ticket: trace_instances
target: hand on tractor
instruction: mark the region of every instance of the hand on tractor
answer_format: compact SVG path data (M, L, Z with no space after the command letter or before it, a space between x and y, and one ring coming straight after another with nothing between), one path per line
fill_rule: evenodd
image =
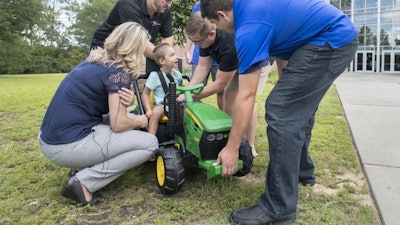
M134 92L132 91L133 89L133 85L131 85L130 89L124 88L123 88L120 90L118 90L119 95L121 103L125 106L128 107L133 105L134 101Z
M222 176L229 176L233 175L237 172L237 168L239 156L239 152L238 149L229 149L229 148L225 146L220 152L216 161L213 165L215 166L221 164L222 166Z
M185 101L185 98L183 94L180 94L176 99L177 102L181 102Z

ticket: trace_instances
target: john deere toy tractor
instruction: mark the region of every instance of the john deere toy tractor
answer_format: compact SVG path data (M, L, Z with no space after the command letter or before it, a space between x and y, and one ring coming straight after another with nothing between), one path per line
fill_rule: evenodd
M174 194L181 189L185 181L185 167L195 166L205 170L209 180L222 174L222 165L213 166L220 152L227 142L232 124L232 120L229 115L215 107L199 101L193 101L192 94L197 94L201 92L204 87L203 84L185 87L178 86L172 81L167 89L169 89L165 99L168 106L168 118L161 118L157 134L159 142L159 148L156 154L156 172L158 185L162 193L166 195L170 195ZM253 165L253 158L250 145L247 140L243 140L239 150L239 159L237 167L238 171L234 176L243 176L249 173ZM135 92L139 93L138 83L137 79L146 79L148 76L142 75L133 80ZM142 102L139 94L136 94L137 98L139 113L144 114ZM185 97L185 102L176 102L176 96L183 93Z

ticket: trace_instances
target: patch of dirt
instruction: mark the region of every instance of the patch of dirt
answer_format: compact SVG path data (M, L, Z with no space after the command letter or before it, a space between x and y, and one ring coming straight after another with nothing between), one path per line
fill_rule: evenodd
M265 177L263 176L256 175L252 173L250 173L246 175L241 177L234 177L235 180L239 182L243 182L247 183L265 181Z
M337 182L336 181L337 188L332 188L316 183L313 188L313 192L317 194L332 195L336 195L339 191L343 190L345 185L350 186L357 190L354 194L355 198L360 200L361 204L369 206L375 208L375 203L372 197L369 193L370 193L369 187L367 181L363 173L356 174L352 172L348 172L342 175L338 175L336 178ZM245 176L241 177L235 177L236 182L243 182L247 183L252 182L265 182L265 172L261 172L263 173L257 174L250 173ZM368 193L364 193L363 189L367 188Z
M79 225L80 224L87 224L106 225L111 224L112 220L108 217L112 211L111 209L102 209L98 207L98 211L97 209L96 212L90 213L84 212L86 213L69 214L64 220L59 223L60 225L66 223L72 219L75 218L75 222L73 224Z
M315 184L314 188L314 192L318 194L334 195L336 194L344 188L344 185L348 185L354 188L358 191L354 194L356 198L357 198L361 200L361 204L367 205L372 207L376 207L374 201L372 197L369 193L369 187L365 177L363 174L356 174L351 172L347 172L346 174L340 175L337 176L337 180L336 185L337 183L338 188L333 189L319 184ZM368 189L368 193L364 194L361 189L365 188L366 186Z

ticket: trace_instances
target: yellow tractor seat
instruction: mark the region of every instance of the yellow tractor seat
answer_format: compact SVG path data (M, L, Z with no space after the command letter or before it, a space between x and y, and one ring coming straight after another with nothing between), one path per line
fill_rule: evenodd
M150 107L153 108L154 104L154 98L152 90L150 93ZM168 121L168 117L165 115L164 115L160 118L159 122L162 123L167 123Z

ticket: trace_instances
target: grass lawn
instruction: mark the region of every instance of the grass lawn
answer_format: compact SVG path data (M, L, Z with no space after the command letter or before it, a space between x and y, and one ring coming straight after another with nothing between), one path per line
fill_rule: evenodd
M64 74L20 75L0 75L0 224L142 224L154 224L158 225L171 224L211 224L219 225L228 224L227 218L232 210L256 204L264 189L266 167L268 163L268 145L265 133L266 126L264 118L264 101L277 79L276 71L270 75L263 93L256 98L259 116L256 138L256 148L259 154L254 163L254 167L249 175L241 178L223 177L207 180L204 171L197 169L187 169L186 174L186 181L182 191L169 197L160 194L156 182L154 162L148 162L127 173L100 191L103 197L99 205L93 206L79 207L61 196L60 192L66 180L69 169L60 167L50 162L42 155L37 142L37 135L45 110ZM316 166L317 184L313 187L299 186L299 198L296 224L380 224L370 193L368 185L360 167L336 89L332 87L324 98L317 113L310 150L310 154ZM203 101L216 105L214 95Z

